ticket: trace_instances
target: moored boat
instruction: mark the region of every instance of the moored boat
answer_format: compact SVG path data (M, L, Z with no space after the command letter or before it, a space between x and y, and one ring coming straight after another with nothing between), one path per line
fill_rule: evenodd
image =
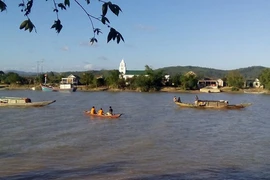
M0 97L0 107L9 107L7 106L14 107L40 107L48 105L53 103L57 100L46 101L34 102L32 102L30 98L24 97Z
M244 93L249 94L264 94L268 92L264 91L254 91L244 90Z
M59 90L51 86L45 85L41 85L42 91L49 92L56 92Z
M118 118L123 114L118 114L108 115L106 114L102 115L94 114L90 114L90 111L84 111L85 114L93 117L108 118Z
M197 100L193 103L184 103L180 101L175 101L175 104L181 107L193 108L210 109L241 109L247 107L251 105L251 103L247 103L233 104L229 104L229 102L224 100L203 100L195 99Z

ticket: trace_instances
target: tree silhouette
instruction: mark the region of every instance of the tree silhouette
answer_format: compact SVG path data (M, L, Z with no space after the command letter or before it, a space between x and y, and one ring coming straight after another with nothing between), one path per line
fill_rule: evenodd
M124 42L124 38L123 37L117 30L112 27L111 27L109 19L106 17L108 10L109 9L114 15L118 16L120 12L122 12L121 8L117 5L112 3L113 2L106 2L102 0L96 0L102 3L101 9L102 7L102 13L100 17L93 16L93 15L88 12L84 6L90 5L90 0L85 0L86 5L84 5L77 0L62 0L62 3L57 3L56 0L50 0L52 1L54 6L53 11L56 15L56 18L53 23L51 27L51 29L55 29L56 33L60 33L63 27L62 23L59 17L59 14L61 10L67 10L71 5L71 1L72 1L81 8L82 11L88 16L90 23L92 27L93 35L90 39L90 43L93 44L98 42L96 36L102 33L101 29L95 27L93 20L95 20L101 23L109 28L110 30L107 36L107 43L111 41L111 40L115 41L115 39L118 45L122 39L123 43ZM26 16L26 19L20 24L19 29L31 32L34 30L36 32L36 28L33 22L31 21L30 16L32 8L33 8L34 0L22 0L20 1L22 2L17 5L21 8L21 12ZM7 10L7 4L3 1L5 0L0 0L0 12ZM36 3L41 1L42 0L38 0L34 2Z

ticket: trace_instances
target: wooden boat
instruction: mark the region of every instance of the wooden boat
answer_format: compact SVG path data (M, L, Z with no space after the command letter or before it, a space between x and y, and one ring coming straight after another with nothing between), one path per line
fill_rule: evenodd
M108 118L118 118L123 114L117 114L109 115L103 114L105 115L91 114L90 115L90 111L84 111L85 114L93 117Z
M249 94L265 94L267 92L265 91L252 91L244 90L244 93Z
M229 101L219 100L220 101L212 100L198 100L194 102L196 103L191 103L175 102L175 104L181 107L193 108L210 109L241 109L247 107L251 105L251 103L247 103L235 104L231 105L227 102Z
M59 90L51 86L45 85L41 85L42 91L51 92L56 92Z
M32 102L30 98L22 97L0 97L0 107L31 107L40 107L48 105L53 103L57 100L48 101Z

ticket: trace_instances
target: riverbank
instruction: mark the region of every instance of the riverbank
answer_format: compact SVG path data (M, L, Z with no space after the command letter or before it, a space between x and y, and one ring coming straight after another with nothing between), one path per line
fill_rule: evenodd
M77 91L90 92L106 91L115 92L140 92L139 90L121 89L105 87L99 87L91 88L87 86L78 86L78 87ZM240 89L236 91L234 89L233 91L231 87L222 87L224 88L220 88L221 93L243 93L258 94L262 94L262 93L266 94L270 94L270 92L264 89L251 88L249 89ZM1 90L33 90L33 89L37 90L41 90L41 87L37 85L38 86L30 85L12 85L6 86L8 85L4 86L1 86ZM200 92L200 90L184 90L178 87L162 87L159 92L181 93L191 93L195 94L202 93L206 93L204 92Z

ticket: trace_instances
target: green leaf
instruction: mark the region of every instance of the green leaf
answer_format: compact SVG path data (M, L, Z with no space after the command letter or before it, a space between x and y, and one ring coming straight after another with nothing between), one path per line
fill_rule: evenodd
M105 16L107 13L108 7L108 3L104 3L102 6L102 16Z
M5 10L6 10L7 5L1 0L0 1L0 10L1 12Z
M110 9L114 14L118 16L119 15L119 11L122 11L120 7L118 5L114 4L109 4L109 7Z
M24 29L26 25L28 22L28 20L24 20L21 24L19 28L22 29Z
M118 35L123 42L125 42L124 39L120 33L118 31Z
M29 32L32 32L33 28L35 27L33 23L32 23L30 19L28 21Z
M107 43L111 41L112 40L116 40L117 44L119 44L121 40L124 42L124 39L120 33L113 28L111 28L109 33L107 37Z
M98 36L100 32L102 34L101 30L99 28L95 28L94 30L94 34L95 32Z
M60 32L63 26L62 25L60 20L59 19L55 21L54 22L54 23L51 27L51 29L55 29L57 33L61 33Z
M64 4L63 3L59 3L58 6L59 8L60 6L61 10L65 9L66 11L66 8Z
M104 24L106 24L106 22L110 23L108 19L109 18L107 18L104 16L101 17L101 22Z
M92 45L96 42L97 43L98 42L96 38L94 37L90 39L90 44Z
M107 43L110 42L111 39L115 39L115 38L117 34L115 29L113 28L111 28L109 33L107 37Z
M118 34L117 36L117 44L119 44L120 40L120 36Z
M70 0L64 0L64 5L70 7Z

